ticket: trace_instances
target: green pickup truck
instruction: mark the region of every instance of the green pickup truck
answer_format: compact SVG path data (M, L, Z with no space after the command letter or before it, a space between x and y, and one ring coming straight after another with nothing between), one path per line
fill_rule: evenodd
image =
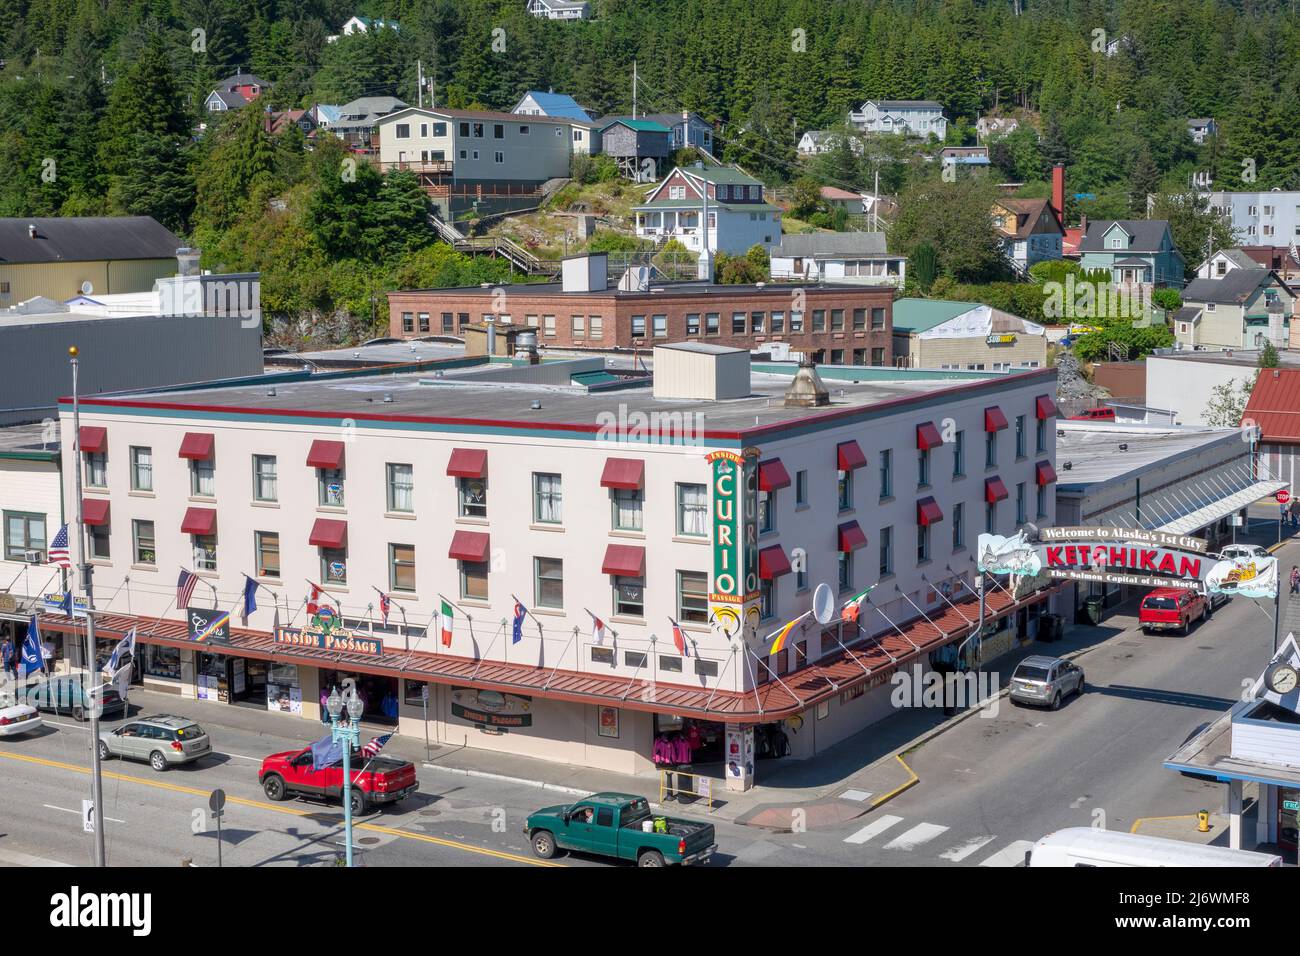
M632 861L643 867L700 864L710 858L716 848L713 825L672 818L656 818L645 797L620 793L596 793L570 804L544 808L527 817L524 830L537 857L549 859L562 849ZM657 832L655 826L656 820L664 821ZM649 831L642 825L650 822Z

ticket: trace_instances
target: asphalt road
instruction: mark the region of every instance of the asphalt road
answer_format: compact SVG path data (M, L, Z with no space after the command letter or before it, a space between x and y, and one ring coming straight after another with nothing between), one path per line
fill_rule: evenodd
M1252 601L1236 598L1186 637L1121 632L1078 659L1087 674L1088 690L1055 712L1013 706L1003 698L994 717L973 716L905 757L922 782L890 802L839 829L783 834L718 823L719 851L712 865L1007 866L1018 864L1027 845L1055 828L1091 824L1102 814L1106 828L1128 830L1136 819L1220 809L1225 788L1174 774L1160 766L1194 728L1230 706L1271 655L1272 624ZM222 787L230 797L223 824L222 861L230 866L327 865L343 850L342 810L304 801L269 802L256 782L261 757L304 742L207 723L219 753L196 764L157 774L145 764L112 760L105 763L104 810L110 864L176 867L184 857L203 867L217 865L216 833L206 809L209 791ZM567 802L563 794L420 767L420 793L400 805L359 819L354 837L361 866L537 866L520 832L525 815L544 805ZM78 866L90 862L90 837L81 830L80 801L89 793L89 735L86 726L47 715L48 726L37 736L0 741L0 787L6 795L6 812L0 822L0 864L18 861L17 853ZM603 861L569 855L554 862L571 866L608 865Z

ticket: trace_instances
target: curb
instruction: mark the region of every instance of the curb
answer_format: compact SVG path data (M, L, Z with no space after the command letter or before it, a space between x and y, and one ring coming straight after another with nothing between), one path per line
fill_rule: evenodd
M548 791L559 792L577 796L586 796L593 791L553 784L540 780L514 777L503 774L452 767L430 763L426 761L421 764L424 768L465 777L479 778L518 785L528 786Z
M900 752L894 755L898 762L910 776L910 780L873 801L864 812L869 812L891 800L920 782L920 778L904 761Z

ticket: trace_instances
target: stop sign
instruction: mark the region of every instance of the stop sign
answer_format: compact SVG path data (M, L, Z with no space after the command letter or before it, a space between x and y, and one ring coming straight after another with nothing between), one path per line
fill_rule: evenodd
M1290 492L1286 489L1281 489L1276 492L1275 497L1278 503L1285 504L1289 502L1290 498Z

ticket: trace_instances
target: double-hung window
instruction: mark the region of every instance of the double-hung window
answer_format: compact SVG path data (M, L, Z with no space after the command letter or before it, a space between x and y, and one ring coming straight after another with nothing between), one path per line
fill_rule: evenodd
M410 513L414 511L413 477L413 466L409 464L398 464L390 463L386 465L387 473L387 510L392 513Z

